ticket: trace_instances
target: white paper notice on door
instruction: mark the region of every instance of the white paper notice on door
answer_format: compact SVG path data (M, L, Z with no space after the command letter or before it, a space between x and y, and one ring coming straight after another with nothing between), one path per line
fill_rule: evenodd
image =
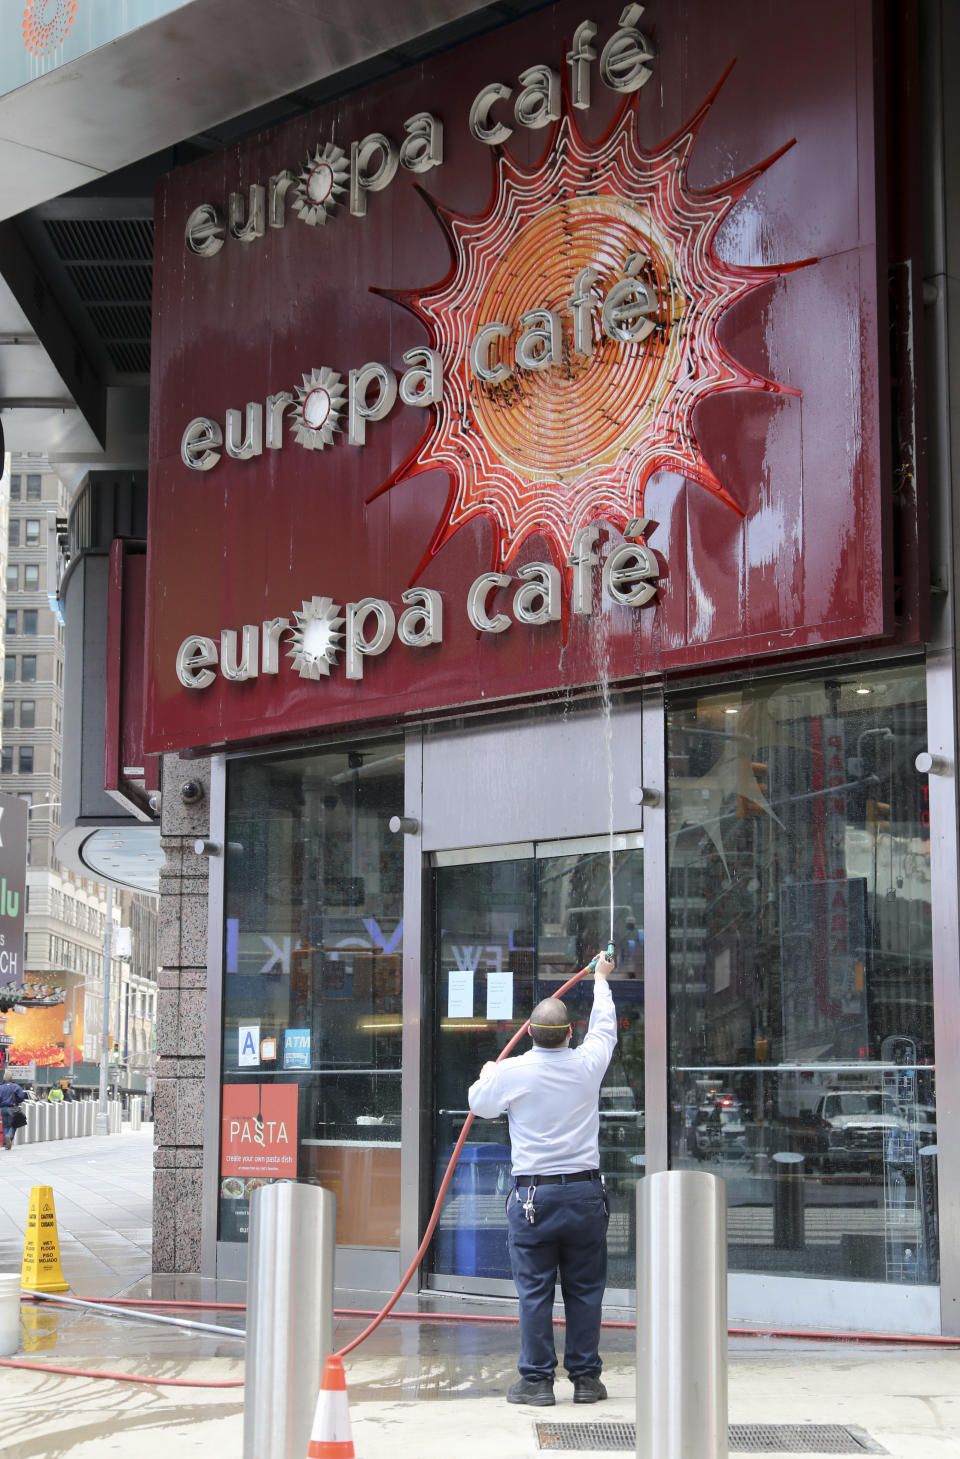
M490 1021L504 1020L513 1021L513 973L509 970L503 971L490 971L487 975L487 991L486 1018Z
M465 970L450 970L449 975L447 1017L452 1018L472 1018L474 1013L474 974L471 969Z

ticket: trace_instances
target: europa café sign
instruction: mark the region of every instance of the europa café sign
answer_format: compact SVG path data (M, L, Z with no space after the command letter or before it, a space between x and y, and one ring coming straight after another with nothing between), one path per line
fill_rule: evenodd
M707 663L800 650L890 631L881 458L880 329L869 34L854 5L829 12L841 32L824 56L818 7L783 13L690 0L679 28L671 5L557 6L165 179L158 201L150 492L148 748L209 746L328 724L514 698ZM818 74L819 113L803 80L808 61Z

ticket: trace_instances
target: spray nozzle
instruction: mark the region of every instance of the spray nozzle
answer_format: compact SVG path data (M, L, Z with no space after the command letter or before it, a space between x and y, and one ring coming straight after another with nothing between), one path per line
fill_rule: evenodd
M588 964L588 971L593 972L595 969L601 955L605 955L608 959L612 959L614 955L614 943L611 941L608 945L604 954L598 953Z

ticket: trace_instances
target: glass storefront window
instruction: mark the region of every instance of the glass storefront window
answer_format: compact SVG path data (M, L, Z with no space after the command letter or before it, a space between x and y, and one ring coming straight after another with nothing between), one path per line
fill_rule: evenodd
M403 745L392 739L307 753L233 761L228 768L226 832L222 1127L219 1238L246 1239L250 1194L255 1184L286 1177L322 1184L337 1195L337 1242L362 1247L396 1247L399 1240L403 838L387 832L389 818L403 811Z
M773 678L723 691L672 696L668 702L669 978L671 1162L676 1167L704 1166L726 1177L729 1203L729 1264L732 1271L914 1283L938 1281L935 1084L927 783L913 763L927 742L923 668L898 666L864 673L836 671L821 678Z
M618 1017L618 1043L600 1094L600 1162L610 1201L608 1285L628 1288L634 1281L634 1190L644 1166L643 863L638 838L621 837L612 852L607 840L563 850L544 842L532 856L438 867L435 876L437 971L434 1053L435 1101L435 1192L468 1113L466 1095L483 1062L495 1059L541 999L552 995L611 939L611 873L616 970L610 981ZM510 1278L504 1202L512 1187L508 1123L504 1118L473 1123L442 1212L433 1248L434 1272L452 1278ZM578 1044L586 1031L593 994L589 978L565 995ZM527 1040L514 1051L520 1055L530 1046Z

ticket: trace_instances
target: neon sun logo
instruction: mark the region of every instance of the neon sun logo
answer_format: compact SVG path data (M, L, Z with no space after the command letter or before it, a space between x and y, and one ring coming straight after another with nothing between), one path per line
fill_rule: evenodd
M542 164L528 170L497 148L493 196L478 217L458 216L423 195L443 228L451 253L451 268L439 285L421 290L380 291L421 318L442 358L444 387L431 428L413 454L370 499L419 473L443 466L451 482L444 513L416 576L466 521L486 517L494 529L493 566L506 565L529 535L542 535L559 565L567 561L578 529L601 518L621 530L643 516L644 490L653 473L666 468L703 487L741 518L744 510L722 485L698 445L691 420L698 401L720 392L755 390L795 396L800 392L752 372L731 358L717 337L718 322L732 305L771 279L811 261L754 268L725 262L715 250L718 231L747 190L794 142L725 183L695 191L687 179L691 151L729 70L680 131L648 153L636 139L637 93L625 102L606 135L593 145L581 137L570 112L557 122ZM562 316L562 362L538 371L511 368L516 336L492 338L487 363L505 376L498 384L478 380L471 369L471 343L490 320L518 321L526 312L546 310ZM599 302L612 285L632 273L653 302L645 338L626 345L602 333ZM588 281L586 337L576 349L573 285L578 276Z

